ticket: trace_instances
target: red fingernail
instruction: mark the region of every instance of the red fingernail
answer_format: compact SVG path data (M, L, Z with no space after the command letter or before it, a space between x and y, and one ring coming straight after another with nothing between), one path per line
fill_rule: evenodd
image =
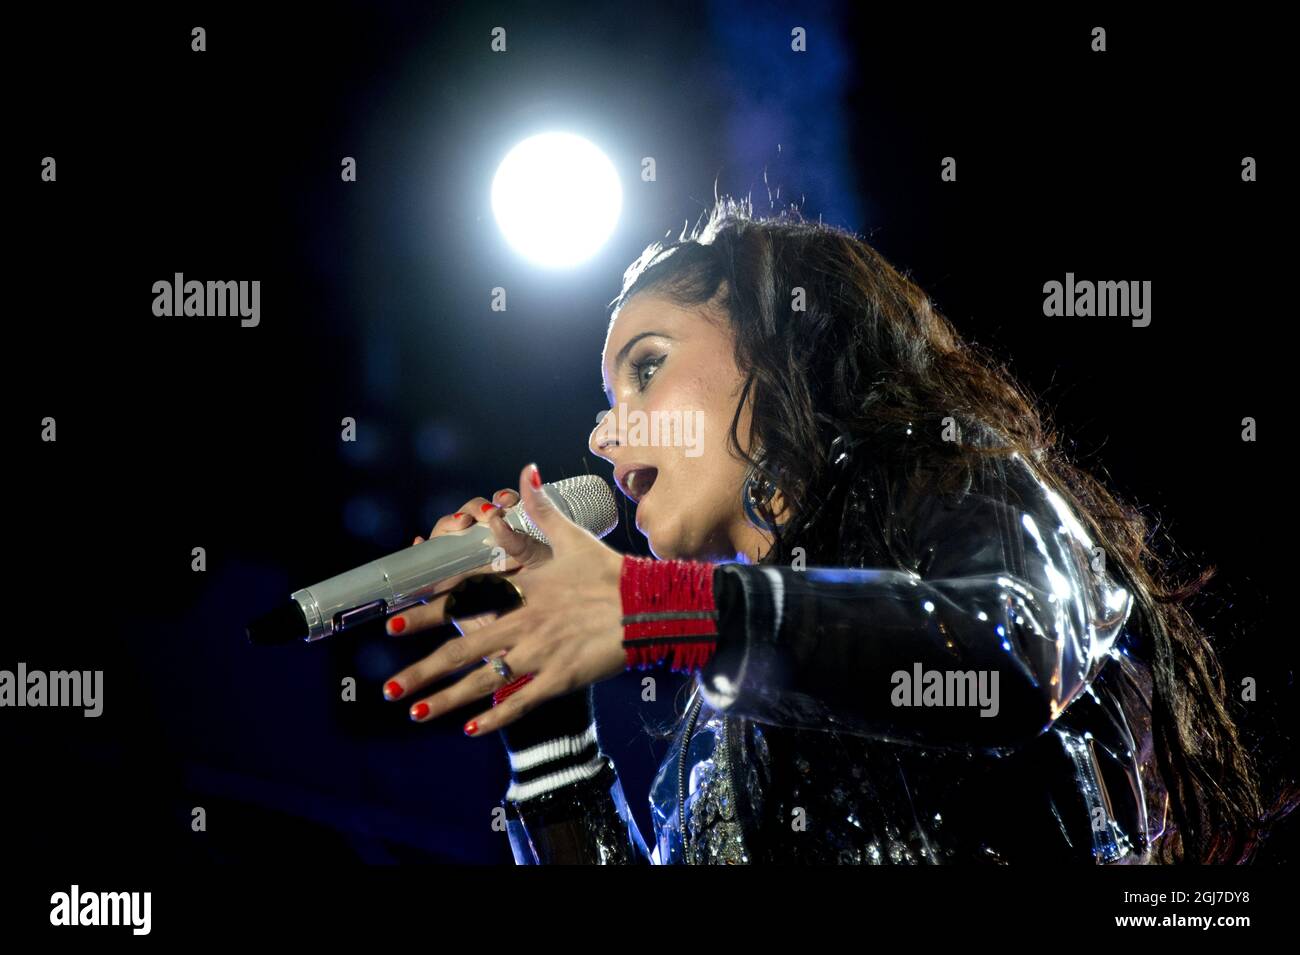
M530 476L530 482L535 489L540 489L542 483L539 470L536 465L533 465L532 473Z
M384 692L385 696L390 699L394 699L401 696L403 691L401 685L395 681L390 681L385 685Z
M397 634L403 632L406 626L406 620L401 616L397 616L389 619L389 629L391 633Z
M471 720L465 724L464 731L466 735L473 735L477 730L478 725L475 720Z
M458 512L452 515L453 519L458 519L462 517L463 515L464 517L463 512Z
M411 708L411 717L416 720L421 720L428 716L430 709L427 703L421 702Z
M481 512L487 512L495 508L497 506L489 502L485 502L481 507Z

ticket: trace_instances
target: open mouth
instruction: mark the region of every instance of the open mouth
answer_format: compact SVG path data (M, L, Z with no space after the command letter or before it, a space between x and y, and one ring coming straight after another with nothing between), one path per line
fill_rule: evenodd
M640 467L629 471L624 475L621 482L624 492L633 500L639 503L643 499L655 482L658 474L658 469L653 467Z

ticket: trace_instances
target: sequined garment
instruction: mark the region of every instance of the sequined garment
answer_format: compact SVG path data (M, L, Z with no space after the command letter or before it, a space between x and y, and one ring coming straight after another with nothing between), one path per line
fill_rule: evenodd
M715 578L720 633L717 653L702 672L649 794L655 836L648 849L629 812L612 760L598 777L522 804L505 804L516 862L743 864L755 863L888 864L1147 861L1160 822L1147 816L1164 794L1152 769L1145 650L1130 595L1062 497L1018 454L990 457L966 472L962 486L917 482L896 462L887 466L841 436L825 453L841 474L822 511L834 523L836 566L721 564Z

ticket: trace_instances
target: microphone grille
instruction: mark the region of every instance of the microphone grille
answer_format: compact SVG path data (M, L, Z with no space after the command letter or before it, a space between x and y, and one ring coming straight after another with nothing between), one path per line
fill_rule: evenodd
M618 517L616 501L607 483L600 476L588 474L543 484L542 489L557 507L578 525L583 527L599 538L603 538L618 525ZM545 535L535 526L521 507L519 511L526 533L545 544L550 544Z

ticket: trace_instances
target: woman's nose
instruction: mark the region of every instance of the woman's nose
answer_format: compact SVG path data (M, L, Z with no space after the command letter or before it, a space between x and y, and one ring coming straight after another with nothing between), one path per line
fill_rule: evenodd
M589 450L596 455L612 462L612 458L608 449L617 446L617 436L610 417L612 409L601 413L596 425L589 436Z

